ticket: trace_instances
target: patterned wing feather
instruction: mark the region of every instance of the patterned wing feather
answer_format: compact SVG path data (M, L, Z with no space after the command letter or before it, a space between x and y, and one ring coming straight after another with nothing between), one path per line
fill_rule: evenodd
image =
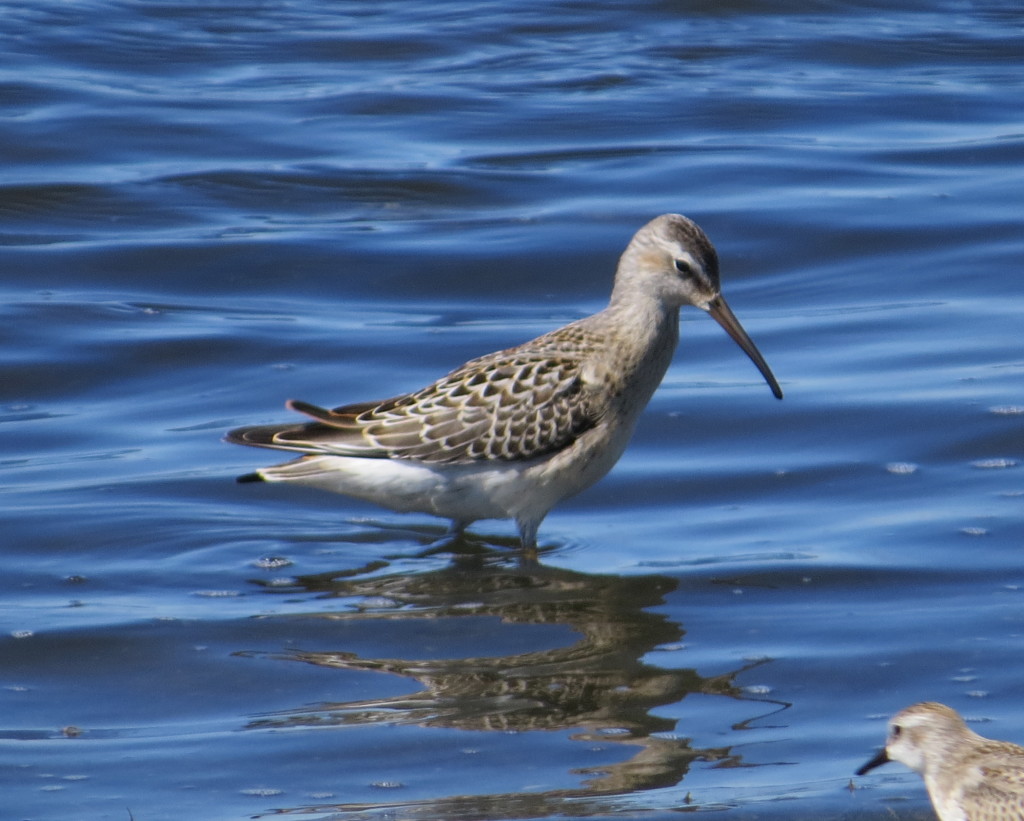
M985 820L998 821L1022 821L1024 817L1024 757L1017 748L1012 760L991 762L979 766L979 778L964 789L963 800L965 804L979 808L985 807L983 814Z
M524 460L547 455L568 446L600 419L598 395L581 377L579 359L514 349L474 360L418 392L378 402L348 405L329 410L299 401L289 401L288 406L317 420L303 425L258 426L230 432L229 441L303 452L408 459L437 464Z
M358 428L370 448L383 451L393 458L406 458L431 463L460 463L484 460L523 460L542 456L564 448L596 423L599 416L592 394L580 376L578 361L573 357L529 356L517 350L476 359L419 392L382 402L371 408L346 406L331 411L329 417L317 416L320 421L347 429Z
M301 452L366 457L407 459L439 464L524 460L551 454L568 446L600 420L607 397L586 375L584 364L600 342L582 322L571 324L518 347L474 359L422 390L381 401L346 405L329 410L300 401L288 401L288 407L315 419L313 423L242 428L228 433L228 441Z
M284 424L249 426L231 430L225 437L228 442L310 454L315 453L341 453L371 457L387 457L387 452L373 447L370 443L362 439L357 429L348 434L332 424L314 422L304 424L288 423ZM301 402L289 402L288 406L315 417L319 414L327 415L331 412Z

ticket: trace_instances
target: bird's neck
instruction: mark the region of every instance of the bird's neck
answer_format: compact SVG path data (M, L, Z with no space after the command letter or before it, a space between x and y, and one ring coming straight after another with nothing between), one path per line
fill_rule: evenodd
M639 351L647 352L652 347L659 347L669 343L673 350L678 339L679 307L669 306L662 300L643 293L614 291L605 312L614 327L625 330L631 339L622 341L636 346Z
M604 311L608 327L615 330L610 335L610 342L614 347L614 357L619 373L630 375L631 390L645 404L656 388L670 365L678 340L679 313L678 308L667 309L660 300L634 298L627 300L613 300Z

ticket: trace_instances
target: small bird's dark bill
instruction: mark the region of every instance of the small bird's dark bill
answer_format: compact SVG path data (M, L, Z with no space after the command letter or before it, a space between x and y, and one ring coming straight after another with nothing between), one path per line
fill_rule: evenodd
M889 762L890 760L884 747L876 756L862 766L856 771L856 775L861 776L878 767Z
M707 309L709 313L751 359L767 382L776 398L783 399L783 394L781 388L763 357L734 314L723 297L719 296L710 302Z

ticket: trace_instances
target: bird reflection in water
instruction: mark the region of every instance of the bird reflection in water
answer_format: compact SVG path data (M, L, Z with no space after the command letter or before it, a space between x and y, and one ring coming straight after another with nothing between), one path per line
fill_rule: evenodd
M403 817L537 818L567 812L596 811L613 797L680 784L693 762L714 762L717 767L741 766L740 758L729 746L697 749L675 733L676 719L654 715L657 708L678 703L691 693L746 700L735 677L762 662L753 662L728 673L704 677L694 670L661 668L641 660L653 651L677 644L683 637L681 626L647 609L661 604L677 583L667 576L597 576L544 566L480 566L473 570L453 565L431 572L387 575L350 573L303 576L295 581L305 592L369 603L351 611L315 614L324 619L382 620L496 618L503 624L565 625L580 636L567 646L506 656L428 659L364 658L343 649L274 654L276 658L343 670L384 672L416 680L424 689L411 694L306 707L272 714L249 722L247 729L343 726L397 723L475 731L571 730L576 742L637 748L628 760L575 771L585 777L580 788L521 793L462 795L400 803ZM346 804L276 810L274 814L383 811L392 804ZM760 708L748 722L766 713ZM769 713L786 707L773 705Z

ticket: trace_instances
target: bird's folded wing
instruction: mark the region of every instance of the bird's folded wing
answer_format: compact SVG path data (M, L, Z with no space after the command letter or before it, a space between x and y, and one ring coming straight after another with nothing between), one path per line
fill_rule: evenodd
M474 360L418 392L378 402L348 405L329 410L299 401L288 402L289 407L315 419L312 424L259 426L239 429L228 434L229 441L308 453L326 453L349 456L411 459L427 463L470 463L489 460L506 461L537 458L565 448L597 423L600 413L598 394L585 383L578 358L511 350Z
M969 805L996 808L1002 813L990 816L998 821L1017 821L1024 818L1024 756L1015 756L1021 760L1013 763L996 762L981 764L977 767L977 777L969 779L964 787L962 800Z

